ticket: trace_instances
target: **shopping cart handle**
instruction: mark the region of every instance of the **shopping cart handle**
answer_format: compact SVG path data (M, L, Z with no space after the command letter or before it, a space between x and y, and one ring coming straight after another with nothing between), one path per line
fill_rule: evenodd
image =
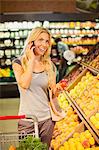
M19 119L23 119L27 117L24 115L19 115L17 116L0 116L0 120L6 120Z
M35 115L31 115L29 114L24 117L27 119L31 119L35 121L33 122L38 122L38 120L36 116Z
M31 119L35 121L33 122L38 122L38 120L36 116L32 115L28 115L30 114L26 115L21 115L7 116L0 116L0 120L6 120L19 119L26 119L24 118L28 119Z

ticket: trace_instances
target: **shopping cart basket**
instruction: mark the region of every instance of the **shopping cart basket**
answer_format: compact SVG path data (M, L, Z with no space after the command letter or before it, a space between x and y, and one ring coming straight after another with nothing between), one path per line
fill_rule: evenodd
M19 142L23 140L23 138L26 138L28 136L32 136L38 138L39 138L38 127L38 121L36 117L37 116L25 115L27 116L23 115L19 115L21 116L0 116L0 120L5 120L20 119L32 119L34 128L34 132L32 134L28 134L24 132L20 133L22 132L14 132L4 133L0 133L0 150L9 150L9 148L12 144L14 147L18 147L19 146Z

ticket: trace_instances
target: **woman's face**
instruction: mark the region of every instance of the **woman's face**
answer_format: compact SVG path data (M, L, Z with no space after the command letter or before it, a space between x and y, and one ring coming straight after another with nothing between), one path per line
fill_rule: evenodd
M49 49L50 43L50 38L48 33L41 33L38 38L34 41L35 49L35 54L38 55L42 55L40 56L44 55L45 52Z

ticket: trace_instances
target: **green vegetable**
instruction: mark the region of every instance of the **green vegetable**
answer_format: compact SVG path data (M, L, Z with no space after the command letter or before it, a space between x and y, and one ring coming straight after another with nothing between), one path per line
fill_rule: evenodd
M19 147L15 149L18 150L48 150L47 144L41 142L40 138L37 138L32 136L28 136L23 139L22 140L19 144Z

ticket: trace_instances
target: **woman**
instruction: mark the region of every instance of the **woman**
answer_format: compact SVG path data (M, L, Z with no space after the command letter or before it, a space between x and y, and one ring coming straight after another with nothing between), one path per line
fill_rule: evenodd
M22 56L14 61L13 64L13 68L18 85L20 93L20 102L19 115L26 114L34 115L37 117L39 124L39 135L41 139L41 141L48 144L48 146L50 145L54 124L54 122L52 121L49 104L49 98L48 89L51 89L52 93L55 93L55 89L56 85L55 80L56 80L55 71L54 67L50 59L51 41L51 36L47 29L40 27L36 27L38 28L33 29L27 38L26 43ZM20 122L19 120L19 129L23 128L21 127L27 126L27 127L31 125L31 122L25 120L21 120ZM34 130L30 127L27 132L31 132Z

